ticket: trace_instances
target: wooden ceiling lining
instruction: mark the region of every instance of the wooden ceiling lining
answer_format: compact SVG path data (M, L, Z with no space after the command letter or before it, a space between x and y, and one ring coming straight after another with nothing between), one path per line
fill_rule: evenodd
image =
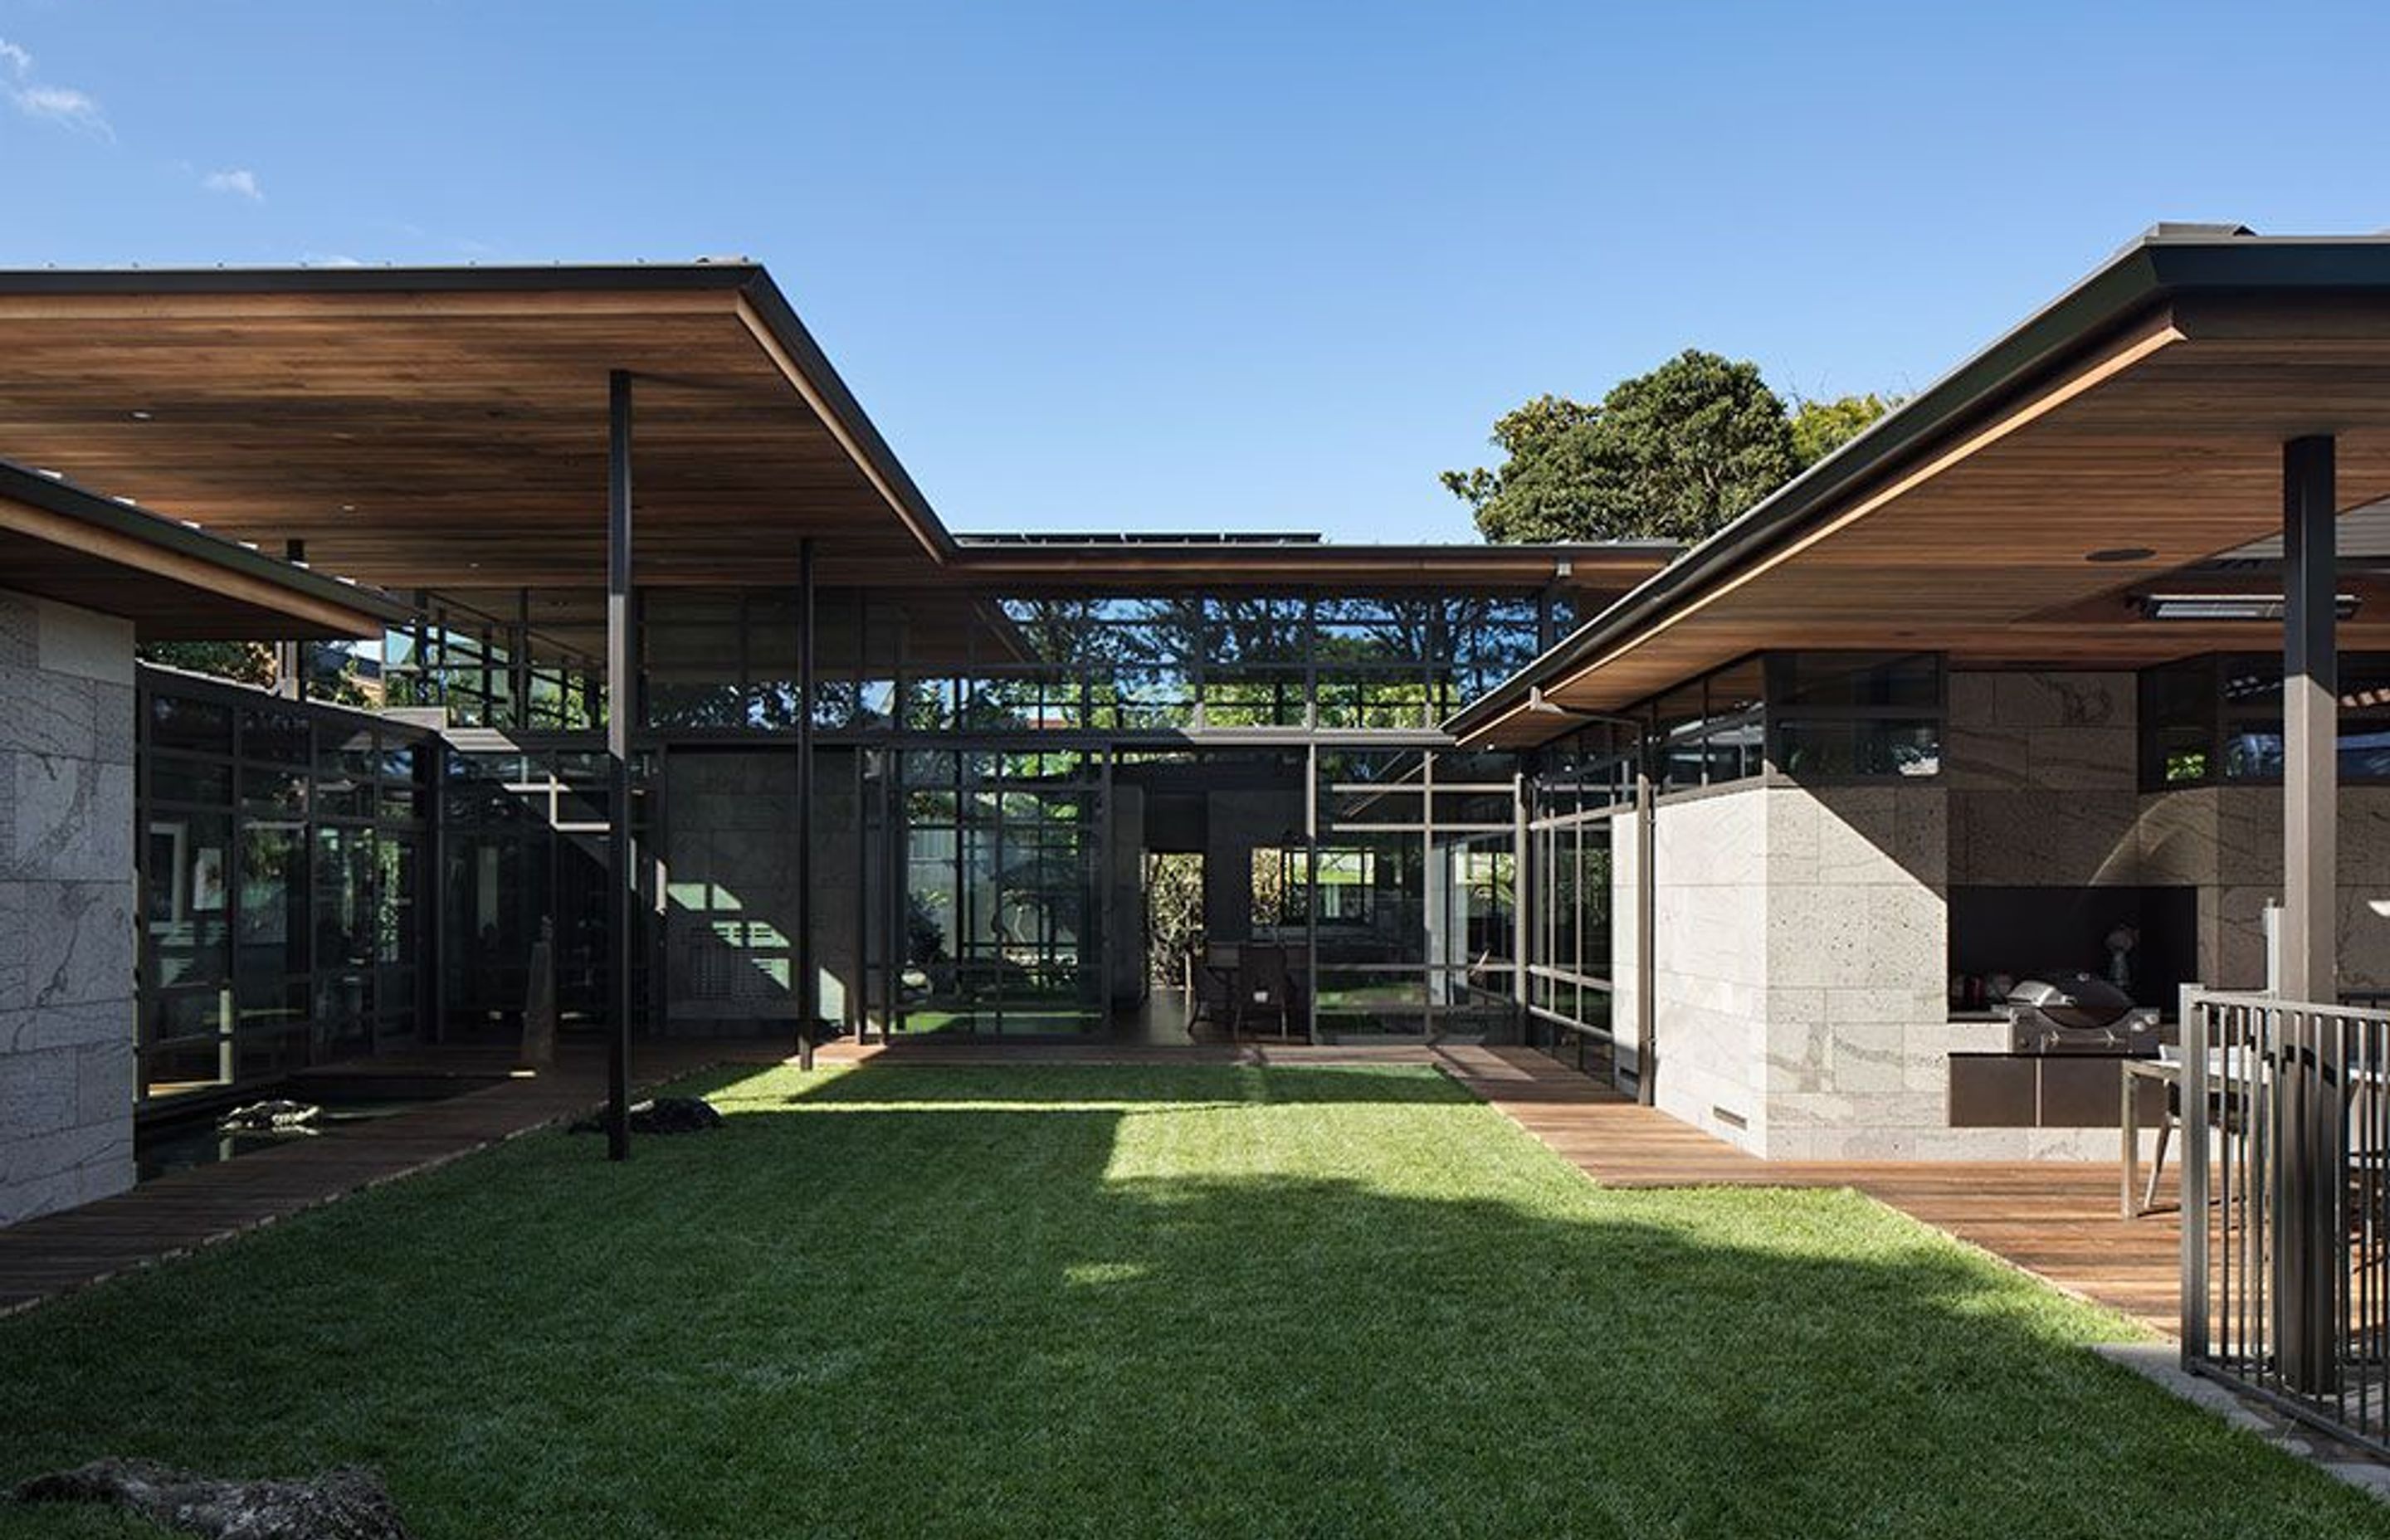
M813 534L842 548L839 575L930 575L934 558L755 336L732 289L688 292L0 296L0 453L273 550L300 538L315 566L393 587L561 586L603 581L608 371L635 371L636 548L641 581L685 584L795 574L797 540Z
M1615 709L1749 651L1783 647L1927 647L1969 661L2135 666L2206 650L2271 645L2280 628L2244 622L2203 626L2142 619L2127 594L2281 529L2281 440L2303 431L2336 433L2341 506L2356 508L2390 493L2390 312L2363 344L2345 329L2324 351L2296 338L2266 350L2245 336L2220 349L2201 340L2196 326L2077 384L2064 379L1983 428L1929 471L1896 470L1882 489L1857 493L1800 540L1647 622L1549 687L1550 699L1582 710ZM2343 629L2348 647L2390 645L2390 619L2376 609ZM2149 558L2092 563L2091 551L2149 547Z

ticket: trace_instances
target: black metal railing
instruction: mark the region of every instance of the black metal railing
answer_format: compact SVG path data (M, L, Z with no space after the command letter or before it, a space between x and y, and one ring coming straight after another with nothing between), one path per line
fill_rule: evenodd
M2182 1345L2185 1368L2245 1389L2299 1418L2379 1451L2390 1452L2385 1354L2390 1354L2390 1011L2186 990L2179 1110L2185 1129L2182 1183Z

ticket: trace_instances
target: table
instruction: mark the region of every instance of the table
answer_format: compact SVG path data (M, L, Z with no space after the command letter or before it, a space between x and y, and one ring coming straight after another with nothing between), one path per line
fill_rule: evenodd
M2157 1211L2157 1189L2178 1112L2177 1105L2183 1067L2179 1060L2127 1059L2120 1062L2120 1122L2122 1146L2120 1206L2123 1219L2130 1221ZM2139 1179L2139 1124L2137 1083L2147 1079L2169 1087L2165 1110L2161 1114L2156 1147L2145 1187Z

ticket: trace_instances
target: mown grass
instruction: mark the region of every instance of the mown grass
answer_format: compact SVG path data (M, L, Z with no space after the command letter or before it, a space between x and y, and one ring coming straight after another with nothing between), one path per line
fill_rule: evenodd
M1028 1067L769 1072L715 1086L725 1131L643 1144L629 1166L608 1167L594 1141L545 1134L0 1324L0 1478L123 1452L236 1472L300 1472L351 1460L380 1467L424 1537L1295 1534L1818 1536L2390 1535L2390 1513L2082 1352L2129 1329L1849 1193L1602 1191L1440 1077L1402 1070ZM149 1534L91 1511L0 1508L0 1537Z

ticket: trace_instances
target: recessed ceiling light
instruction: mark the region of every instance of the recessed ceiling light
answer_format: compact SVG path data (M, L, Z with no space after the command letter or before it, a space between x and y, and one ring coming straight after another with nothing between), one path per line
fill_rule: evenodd
M2153 548L2143 546L2122 546L2098 549L2087 553L2085 559L2092 563L2108 564L2136 562L2149 559L2156 554Z

